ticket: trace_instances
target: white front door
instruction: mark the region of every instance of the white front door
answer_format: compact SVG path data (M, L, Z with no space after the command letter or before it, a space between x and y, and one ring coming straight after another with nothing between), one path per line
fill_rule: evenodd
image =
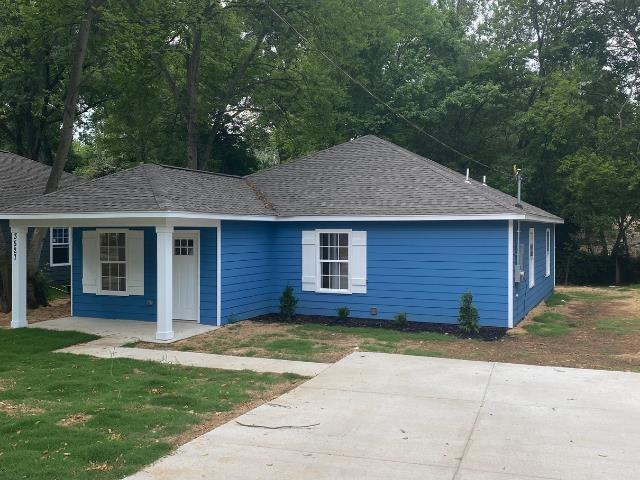
M178 232L174 233L173 264L173 318L183 320L193 320L197 321L199 316L199 308L198 304L199 294L199 249L198 234L190 232Z

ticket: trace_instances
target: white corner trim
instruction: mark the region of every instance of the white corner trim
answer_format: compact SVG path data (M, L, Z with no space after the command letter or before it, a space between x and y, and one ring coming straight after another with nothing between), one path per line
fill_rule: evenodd
M514 324L514 303L513 305L514 297L514 231L513 220L509 220L508 225L508 328L513 328Z
M221 326L222 322L221 312L222 312L221 306L222 284L222 275L221 268L222 264L221 253L221 243L222 239L221 232L221 221L216 228L216 234L217 238L216 241L216 310L217 326Z

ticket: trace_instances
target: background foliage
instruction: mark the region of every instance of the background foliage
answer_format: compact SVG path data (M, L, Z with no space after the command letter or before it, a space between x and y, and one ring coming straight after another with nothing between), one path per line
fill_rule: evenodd
M436 0L271 0L267 2L255 0L106 0L94 24L81 87L76 134L67 169L93 178L143 162L159 162L241 175L367 133L377 134L457 170L469 167L476 178L486 174L491 185L513 193L512 164L524 168L524 199L565 217L567 225L559 230L559 257L565 271L592 257L607 269L605 276L576 275L582 282L633 276L630 241L640 215L640 118L638 102L638 75L640 71L640 4L638 0ZM56 151L74 39L86 0L0 0L0 147L49 164ZM474 164L397 117L318 53L323 50L334 62L417 126L489 167ZM288 26L269 7L286 18ZM309 40L303 41L291 26Z

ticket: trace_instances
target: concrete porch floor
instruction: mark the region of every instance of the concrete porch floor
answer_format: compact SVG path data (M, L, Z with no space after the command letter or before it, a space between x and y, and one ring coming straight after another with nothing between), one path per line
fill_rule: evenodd
M156 340L156 322L105 319L85 317L66 317L40 322L28 326L32 328L39 328L64 331L78 331L108 338L113 341L114 346L137 341L160 343L171 343L217 329L217 326L206 325L188 321L173 321L174 338L166 341Z

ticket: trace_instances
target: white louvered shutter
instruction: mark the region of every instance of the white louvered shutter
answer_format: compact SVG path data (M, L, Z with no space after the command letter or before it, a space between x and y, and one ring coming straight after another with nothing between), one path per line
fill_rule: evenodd
M83 293L96 293L97 289L98 250L97 231L82 231L82 289Z
M302 231L302 291L316 291L316 285L317 251L317 236L315 231Z
M367 231L353 231L351 235L350 267L351 269L351 293L367 293Z
M129 295L144 295L144 231L138 230L129 230L126 237L127 252L126 252L128 275L127 273L128 291Z

